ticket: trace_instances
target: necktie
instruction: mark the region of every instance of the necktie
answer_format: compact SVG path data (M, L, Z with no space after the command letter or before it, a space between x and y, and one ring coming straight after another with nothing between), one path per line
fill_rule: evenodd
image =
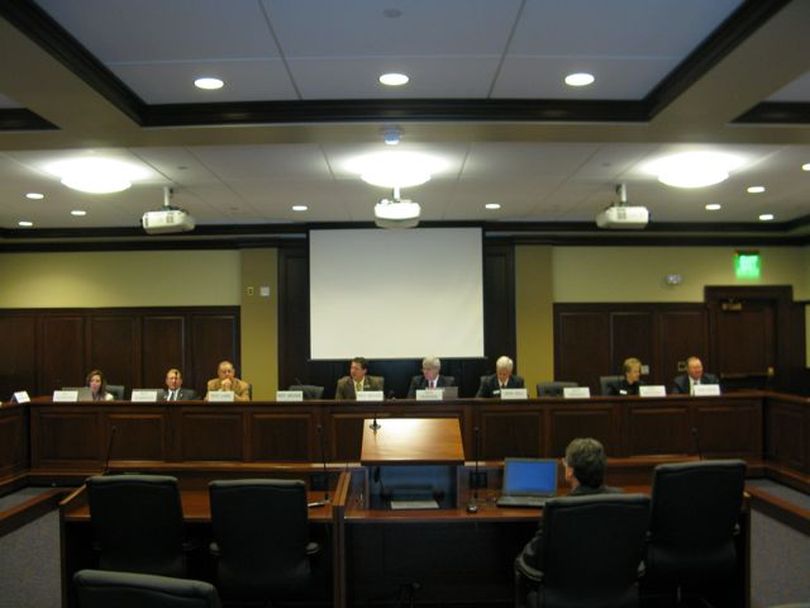
M176 399L176 391L174 390L170 390L169 396L169 400L171 401L175 401Z
M361 381L357 381L356 380L355 385L356 392L362 392L363 390L363 382Z
M434 389L436 388L435 384L435 380L431 380L430 383L429 387L430 389Z

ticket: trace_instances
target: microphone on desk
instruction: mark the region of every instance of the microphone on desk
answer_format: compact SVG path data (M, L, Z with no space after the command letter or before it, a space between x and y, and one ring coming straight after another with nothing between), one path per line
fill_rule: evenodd
M699 460L702 461L703 459L701 450L700 446L700 442L699 431L697 427L691 427L691 434L693 438L697 455Z
M102 475L107 475L109 471L109 466L113 447L114 443L114 439L117 431L117 426L113 425L110 431L110 436L108 444L104 467Z
M375 410L374 415L373 422L368 427L376 433L381 427L381 426L378 422L377 417L377 413Z
M390 400L394 400L396 399L395 395L395 391L392 389L390 390L389 390L387 394L386 399Z
M324 501L328 503L330 499L329 494L329 479L327 470L326 451L325 437L322 424L317 424L317 430L320 440L320 445L324 479Z
M472 485L473 489L473 497L468 503L467 508L467 512L472 513L476 513L478 510L478 496L479 474L479 448L480 432L479 427L475 426L474 429L474 442L473 446L474 450L475 468Z

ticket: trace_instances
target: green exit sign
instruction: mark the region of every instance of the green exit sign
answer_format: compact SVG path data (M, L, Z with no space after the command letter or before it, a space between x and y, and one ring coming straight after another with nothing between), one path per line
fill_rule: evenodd
M735 255L734 262L735 276L739 279L758 279L761 275L761 260L759 252L755 251L738 251Z

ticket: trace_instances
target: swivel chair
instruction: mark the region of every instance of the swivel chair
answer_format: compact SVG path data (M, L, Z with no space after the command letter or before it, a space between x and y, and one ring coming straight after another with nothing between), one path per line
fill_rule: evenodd
M324 387L322 386L307 384L294 384L289 386L289 390L294 391L302 391L304 400L319 400L323 398Z
M178 577L186 576L186 566L182 508L176 477L149 475L120 475L116 476L95 476L87 480L88 499L92 525L99 550L99 569L109 570Z
M220 608L220 601L216 589L210 584L205 582L151 575L95 570L82 570L73 575L80 608Z
M710 600L705 592L731 587L725 583L734 575L737 564L735 537L739 533L738 524L743 496L746 464L743 460L716 460L659 465L654 472L649 536L646 551L646 571L644 587L653 594L662 592L679 602L690 594Z
M125 394L126 390L124 385L106 384L106 391L113 395L114 400L119 401L123 401L125 398Z
M626 377L623 375L609 375L607 376L600 376L600 395L605 396L609 395L609 386L612 385L617 384L622 381Z
M308 520L306 486L302 480L247 479L243 480L214 481L209 484L213 539L211 551L216 560L216 585L225 601L268 601L295 597L300 594L312 577L310 557L320 550L319 544L308 542Z
M563 388L573 388L578 386L578 382L560 381L547 381L537 383L537 393L538 397L553 397L558 398L563 396Z
M535 606L546 608L581 608L585 606L596 608L627 608L639 606L637 579L644 552L644 542L649 516L649 498L643 495L627 494L600 494L557 498L547 502L543 511L543 539L540 554L540 569L525 564L519 559L515 561L516 607Z

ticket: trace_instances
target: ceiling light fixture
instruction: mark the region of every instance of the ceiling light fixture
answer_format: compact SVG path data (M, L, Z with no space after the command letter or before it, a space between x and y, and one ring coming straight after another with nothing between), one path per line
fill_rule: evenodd
M371 185L387 188L399 188L412 187L424 184L431 179L432 175L442 170L445 164L442 160L432 156L417 153L388 150L351 159L344 165L348 171L360 175L361 179Z
M400 128L396 126L392 126L394 127L389 127L383 130L383 139L385 144L392 146L400 144L402 132Z
M386 73L379 76L379 82L384 85L389 86L402 86L408 83L410 79L407 75L400 73Z
M33 222L26 220L21 220L19 221L18 222L18 226L23 227L33 227Z
M87 211L78 209L74 209L76 210L71 210L70 214L73 216L78 217L83 217L87 215Z
M194 80L194 84L197 88L205 90L216 90L221 89L224 85L224 81L218 78L212 77L202 77Z
M149 175L144 168L133 164L111 159L95 157L83 157L54 162L49 164L44 167L46 171L60 178L64 185L78 191L94 194L102 194L119 192L127 189L132 186L132 181L145 178Z
M501 208L501 204L492 202L493 203L488 203L484 205L485 208L489 210L496 210Z
M400 194L400 188L394 187L391 199L385 198L381 199L374 207L375 224L380 228L397 229L411 228L418 225L421 212L421 206L416 202L406 199L401 199Z
M716 211L721 209L722 205L715 203L713 204L706 204L704 208L708 211Z
M673 187L684 188L697 188L710 186L726 180L729 176L730 172L740 166L742 160L738 157L728 154L712 152L685 152L657 159L645 165L644 170L648 173L656 176L660 182Z
M803 171L810 171L810 163L806 163L801 166Z
M298 212L303 212L308 210L308 206L303 204L297 204L292 206L292 210Z
M587 86L591 84L595 81L595 77L591 74L582 72L583 73L574 73L570 74L565 77L564 81L568 86L577 87L582 87Z
M40 200L45 199L44 194L36 192L30 192L25 195L27 199L34 200Z
M766 188L763 186L752 186L747 188L747 192L751 194L757 194L762 193L766 191Z
M771 221L775 218L774 214L768 213L764 213L766 214L760 214L759 216L759 220L762 221Z

